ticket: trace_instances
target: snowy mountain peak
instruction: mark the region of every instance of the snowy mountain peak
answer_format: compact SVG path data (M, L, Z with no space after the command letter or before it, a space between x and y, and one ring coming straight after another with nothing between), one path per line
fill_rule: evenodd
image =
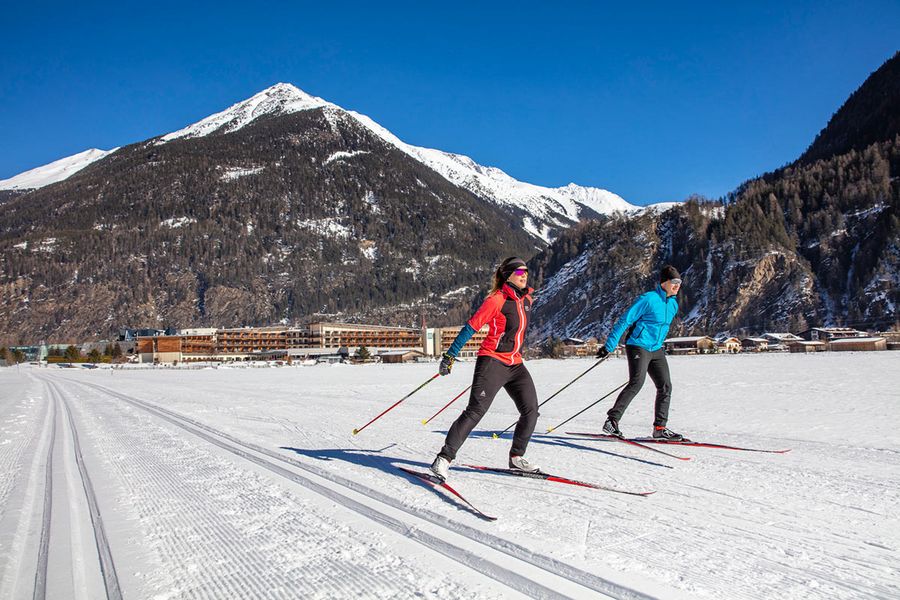
M22 190L39 188L65 179L96 161L101 159L118 149L103 150L93 148L77 154L63 158L40 167L26 171L8 179L0 180L0 190Z
M543 187L517 180L498 167L480 165L468 156L407 144L368 116L342 108L321 98L306 93L292 84L280 82L224 110L177 131L158 137L154 143L161 144L177 139L201 137L216 133L229 133L239 130L263 116L276 116L317 109L326 109L326 116L331 124L344 120L352 121L369 130L382 140L432 169L451 182L490 202L523 211L522 226L536 237L548 243L561 230L583 219L605 214L640 212L641 208L630 204L618 195L603 189L578 186L574 183L558 188ZM58 174L53 181L59 181L74 172L65 164L62 169L53 163L0 183L0 189L21 189L41 186L32 184L32 174L48 170ZM72 161L77 164L85 158L81 154L57 162Z
M202 137L216 132L229 133L242 128L261 116L286 114L326 107L336 106L320 98L307 94L292 84L278 83L247 99L178 131L161 136L161 143L180 138Z

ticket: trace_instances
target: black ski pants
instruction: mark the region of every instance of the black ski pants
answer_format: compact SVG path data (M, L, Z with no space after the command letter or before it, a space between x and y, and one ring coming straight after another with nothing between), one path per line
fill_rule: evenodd
M524 364L509 366L492 357L482 356L477 358L470 396L467 407L450 427L444 445L438 454L450 461L454 460L459 449L472 431L490 407L496 395L501 388L505 389L515 404L520 414L515 430L510 455L523 457L535 427L538 415L536 390L532 379Z
M655 413L654 426L665 427L667 422L672 389L670 374L664 350L661 348L653 352L637 346L627 345L626 350L629 372L629 382L619 395L613 407L608 411L607 416L618 423L635 395L639 392L643 385L647 374L649 374L657 389L655 404Z

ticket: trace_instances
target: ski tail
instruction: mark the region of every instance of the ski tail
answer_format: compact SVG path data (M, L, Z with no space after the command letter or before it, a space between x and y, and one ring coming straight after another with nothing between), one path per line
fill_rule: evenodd
M441 488L459 500L469 509L477 515L482 518L489 521L496 521L497 517L488 515L477 508L460 493L444 481L432 474L414 470L404 467L396 467L400 470L435 488Z
M530 472L512 469L500 468L466 464L464 466L471 469L515 476L532 479L539 479L559 483L595 489L629 495L646 497L654 493L654 491L642 492L635 492L598 484L581 481L539 471L537 472Z
M664 444L680 446L717 449L764 453L783 454L790 452L790 448L779 450L763 449L743 447L705 442L697 442L690 440L672 442L649 438L630 438L630 441L646 444Z
M631 439L606 434L586 432L564 432L568 435L574 435L597 439L608 439L624 443L630 445L642 448L646 450L667 456L678 460L687 461L691 460L691 457L686 457L680 456L664 451L649 446Z

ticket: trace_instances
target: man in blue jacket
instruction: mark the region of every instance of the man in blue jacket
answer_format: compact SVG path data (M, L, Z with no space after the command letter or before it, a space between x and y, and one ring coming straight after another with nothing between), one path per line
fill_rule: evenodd
M640 296L613 327L606 341L597 354L598 358L602 358L615 350L621 338L626 333L626 354L629 370L629 382L619 395L614 405L607 413L607 419L603 427L605 433L618 437L624 437L618 427L619 421L633 398L641 389L648 373L656 386L655 414L653 438L675 442L684 440L682 435L673 432L666 428L672 388L669 371L663 346L670 325L678 310L676 296L683 282L675 266L667 265L661 271L659 284L655 289Z

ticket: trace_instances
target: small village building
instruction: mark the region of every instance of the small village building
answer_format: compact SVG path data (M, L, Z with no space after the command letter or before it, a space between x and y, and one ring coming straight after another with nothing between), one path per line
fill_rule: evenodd
M889 350L900 350L900 331L888 331L884 332L879 332L874 335L877 337L881 337L885 338L888 351Z
M47 346L43 345L27 346L22 345L18 346L10 346L8 351L12 352L14 351L19 352L23 355L26 362L32 362L44 360L47 355Z
M793 342L801 341L803 338L791 333L778 333L766 332L761 337L768 340L770 344L786 344Z
M567 358L574 357L595 357L600 346L597 338L593 337L583 340L579 338L570 337L563 339L562 356Z
M865 337L863 338L846 338L833 340L827 344L829 350L834 351L878 351L887 349L887 343L885 339L881 337Z
M831 327L816 327L796 334L803 339L809 341L821 341L830 342L837 339L863 337L867 337L867 334L851 328Z
M667 354L693 354L706 353L714 351L716 347L715 341L710 336L690 336L688 337L677 337L669 338L664 341L664 347Z
M789 351L788 344L800 341L804 339L792 333L784 332L766 332L761 337L768 340L769 344L767 350L770 352L776 352L780 351L785 352Z
M763 352L768 350L769 344L769 340L762 337L748 337L741 340L741 344L743 352Z
M157 335L149 337L138 337L136 343L138 357L140 363L159 364L176 364L182 361L182 338L178 336Z
M716 346L719 353L739 353L742 348L741 341L735 337L724 337L716 339Z
M384 364L397 364L414 362L426 355L423 352L418 350L391 350L378 354Z
M789 352L794 353L809 353L822 352L827 349L825 342L819 341L810 341L802 340L789 343L788 346Z

